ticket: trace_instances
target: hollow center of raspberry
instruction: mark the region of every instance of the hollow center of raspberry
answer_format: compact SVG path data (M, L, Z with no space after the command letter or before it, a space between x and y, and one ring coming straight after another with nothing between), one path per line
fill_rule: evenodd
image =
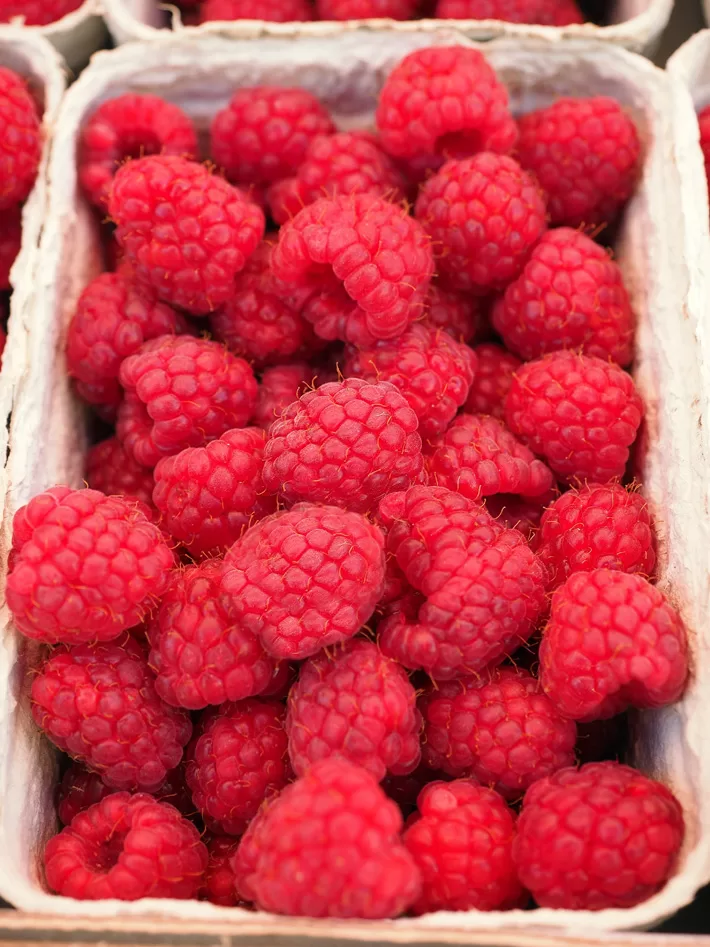
M474 130L463 130L450 132L438 138L436 144L436 152L447 160L469 157L483 149L483 144L480 133Z
M125 837L124 833L116 833L102 843L94 846L87 860L87 865L94 873L107 873L116 865L123 850Z

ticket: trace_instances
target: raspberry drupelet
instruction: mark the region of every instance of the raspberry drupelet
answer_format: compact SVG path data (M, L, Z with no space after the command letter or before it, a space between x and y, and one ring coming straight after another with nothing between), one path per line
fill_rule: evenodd
M261 376L256 407L254 412L253 423L267 431L276 420L280 418L286 408L298 399L301 394L312 387L316 373L305 361L266 368Z
M25 79L10 69L0 66L0 210L6 210L24 201L30 193L36 180L42 149L42 129L37 107Z
M101 492L108 496L120 496L129 500L134 498L146 505L149 509L153 509L153 498L154 480L152 471L140 465L128 454L119 440L114 436L94 445L89 450L86 457L86 481L90 488Z
M464 411L471 414L488 414L500 420L505 420L505 399L512 383L513 376L522 363L518 358L499 345L492 343L486 343L472 347L478 361L476 371L464 407Z
M494 19L512 23L531 24L560 27L584 22L584 17L575 0L438 0L435 14L438 19L463 19L486 20Z
M14 263L21 249L22 237L22 207L18 205L0 212L0 291L11 290L10 275Z
M413 19L419 0L316 0L316 9L320 20L346 20L376 18L387 18L397 20Z

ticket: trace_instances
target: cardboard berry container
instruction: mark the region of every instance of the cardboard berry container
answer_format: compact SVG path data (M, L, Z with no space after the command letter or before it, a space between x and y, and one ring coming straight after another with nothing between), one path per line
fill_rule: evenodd
M692 106L683 88L643 58L614 47L582 41L559 42L498 40L485 46L485 53L508 87L515 112L526 112L564 94L615 96L635 115L645 145L644 173L619 229L616 251L638 318L634 375L646 405L646 421L638 452L638 470L658 530L659 584L681 611L689 631L694 668L687 694L676 706L639 715L634 721L629 757L641 770L668 783L683 805L688 830L676 873L661 892L633 909L580 912L539 909L534 911L443 913L386 922L341 922L294 919L176 900L78 902L50 894L43 885L41 855L45 842L57 829L52 799L57 772L54 752L32 724L27 699L27 663L4 602L0 610L5 642L0 659L0 896L24 912L14 924L75 938L116 937L139 945L159 936L165 942L301 943L304 937L334 943L519 944L601 940L618 944L608 931L649 928L682 907L710 877L710 659L710 476L710 340L704 319L702 266L692 222L682 213L680 158L690 147ZM159 94L185 108L202 131L238 86L266 83L297 84L319 95L346 128L369 123L383 78L408 51L433 43L467 43L455 34L394 33L386 35L351 32L334 44L314 40L235 43L219 37L187 36L100 53L65 96L57 123L48 173L49 203L27 316L32 323L22 387L14 401L6 475L2 551L6 561L13 513L38 492L58 482L81 486L86 442L83 412L70 392L63 352L66 329L81 290L102 268L97 218L78 190L75 160L78 131L95 108L104 100L129 91Z
M102 46L106 38L106 31L101 15L100 0L85 0L78 8L57 21L44 26L29 26L24 28L32 33L49 41L64 58L70 67L77 70L85 65L94 51Z

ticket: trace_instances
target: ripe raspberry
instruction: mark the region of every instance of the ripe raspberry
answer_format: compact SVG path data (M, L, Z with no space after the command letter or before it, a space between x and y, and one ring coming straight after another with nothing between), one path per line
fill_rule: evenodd
M209 824L216 823L220 832L230 835L241 835L265 798L279 791L289 780L287 741L283 726L284 707L277 701L250 699L236 703L224 703L218 712L205 718L187 763L186 778L195 804Z
M318 389L307 392L287 408L271 428L265 451L264 482L269 490L280 493L287 502L302 500L340 505L355 511L366 512L388 493L408 486L420 476L423 465L417 417L393 385L384 382L372 384L360 379L349 378L341 382L327 383Z
M688 675L688 649L686 633L681 617L660 591L641 576L603 568L572 574L553 594L551 612L540 647L540 679L546 694L565 715L577 720L591 720L611 717L629 707L656 708L673 703L682 695Z
M488 414L500 420L505 420L505 399L512 383L513 376L522 364L520 360L500 346L488 343L473 347L477 360L477 369L464 406L465 411L472 414Z
M232 622L226 604L220 594L220 582L223 571L222 561L211 560L176 573L170 588L164 596L150 631L151 650L149 663L156 676L155 687L159 696L171 705L196 710L208 705L240 700L259 694L271 684L275 670L275 661L266 655L256 635Z
M491 790L477 785L471 779L449 782L433 782L422 790L418 802L420 816L404 833L403 842L420 870L423 882L421 895L413 906L413 913L420 914L436 911L481 911L502 910L518 906L524 892L517 877L512 855L515 832L515 817L502 798Z
M445 430L466 398L476 370L476 359L471 349L464 344L456 341L446 332L419 322L411 326L397 339L377 342L367 349L346 349L345 376L356 376L372 382L388 382L398 388L418 418L421 436L425 439L433 437Z
M428 296L425 305L424 318L429 325L447 332L456 340L462 342L470 342L478 331L481 316L479 302L476 297L458 292L444 287L434 280L430 285Z
M548 492L554 484L554 478L548 467L511 434L503 422L486 415L462 415L455 419L447 430L432 441L427 463L430 482L460 493L474 501L495 494L519 494L526 497L537 497Z
M100 491L107 496L121 496L127 499L137 499L149 508L153 506L152 496L154 485L153 473L148 469L141 466L127 453L119 440L113 437L94 445L88 452L86 459L86 481L92 490Z
M35 497L15 514L13 525L13 564L7 579L6 598L17 628L26 636L49 644L109 641L139 622L166 588L168 572L174 564L174 558L157 527L152 524L137 502L119 497L108 497L96 490L73 490L67 487L55 487Z
M674 870L684 834L683 814L678 802L667 788L630 767L613 762L587 764L578 770L568 768L537 782L526 794L513 851L520 880L541 907L593 910L618 907L629 908L647 899L662 887Z
M383 533L362 515L332 507L303 503L256 523L227 553L221 589L231 602L231 615L242 630L258 636L268 653L281 660L302 660L329 645L342 642L356 634L372 615L383 590L385 567Z
M268 430L290 404L296 401L300 395L313 384L314 372L306 362L300 362L288 365L279 365L265 370L262 374L253 421L256 426Z
M539 681L526 671L510 668L488 670L481 676L428 685L419 706L424 718L423 754L426 765L455 777L466 776L491 787L507 799L517 799L535 781L563 767L573 765L575 760L576 724L561 715L552 702L542 691Z
M311 20L313 16L308 0L205 0L201 7L200 16L200 22L252 19L276 22L303 21ZM264 120L260 119L259 124ZM277 112L277 117L281 114Z
M421 752L419 742L421 718L416 708L416 693L404 669L383 655L374 643L360 639L347 642L334 658L323 652L301 666L298 680L289 695L286 729L289 739L289 756L296 775L302 775L318 760L339 756L367 770L380 782L387 773L404 774L414 771L420 760Z
M216 836L208 839L206 844L209 857L207 868L204 874L201 895L202 899L225 907L244 906L237 894L235 884L235 874L231 864L233 858L236 854L240 841L232 837Z
M118 643L82 645L54 652L35 677L31 689L33 719L54 744L101 775L106 784L118 789L139 789L151 791L161 786L168 772L180 763L184 747L190 738L192 728L187 715L164 704L158 697L141 646L127 636Z
M7 210L22 202L27 198L35 183L42 149L42 132L37 107L25 80L10 69L0 66L0 210Z
M305 776L286 788L265 813L259 827L253 870L246 878L247 890L254 891L258 907L263 910L295 916L377 919L395 917L406 911L419 895L421 886L420 873L399 838L403 820L396 805L388 800L370 773L342 759L329 759L315 764Z
M408 20L414 17L419 0L316 0L316 7L319 19L341 21L346 20L376 18L387 18L397 20Z
M127 162L116 172L109 195L109 213L117 225L116 235L138 283L153 290L161 299L194 315L205 315L231 299L234 279L262 239L265 225L263 212L240 192L204 166L173 156L158 155Z
M162 336L143 345L136 354L123 361L119 378L127 393L119 411L116 433L128 452L141 464L153 467L162 457L178 453L185 448L202 446L233 428L246 425L256 405L257 384L250 366L243 360L234 356L218 343L186 336Z
M706 173L706 178L710 179L710 106L707 106L698 113L699 136L700 144L703 153Z
M633 353L634 316L619 266L609 256L608 252L584 234L567 228L559 228L543 234L519 277L509 285L492 310L492 323L508 348L526 360L560 349L573 349L627 366Z
M599 96L591 98L561 98L549 106L524 115L518 122L520 134L517 154L522 166L535 175L548 198L548 208L551 224L573 227L593 227L613 221L634 190L641 167L641 149L637 130L633 121L613 99Z
M545 230L545 203L534 178L521 169L517 162L507 156L484 152L467 159L448 162L421 187L414 214L431 238L437 250L439 271L446 284L461 290L483 293L503 288L520 273L532 248Z
M0 291L11 290L10 273L13 265L21 249L22 237L22 207L18 205L0 212Z
M588 484L578 489L571 489L549 506L542 519L537 552L547 567L551 577L550 587L555 588L567 579L571 573L601 568L652 576L656 558L653 530L649 511L642 494L628 491L618 483Z
M614 364L595 357L564 351L549 354L522 366L515 375L506 400L506 420L510 429L536 453L541 454L558 478L570 482L577 480L603 483L622 476L643 415L643 404L630 375Z
M48 842L44 854L45 870L48 887L62 896L83 900L115 899L133 901L144 897L190 899L197 895L208 860L208 854L197 829L172 806L158 801L146 793L132 795L120 791L109 796L76 817L71 824Z
M575 0L438 0L435 15L441 19L463 19L486 20L493 19L522 24L533 24L558 27L584 23L584 18Z
M78 174L79 181L90 200L103 210L107 205L111 184L118 169L127 160L158 154L194 159L199 153L196 131L190 118L177 106L157 96L126 93L101 104L82 129L79 145Z
M266 798L239 841L236 852L230 861L234 874L235 889L238 897L248 904L256 901L256 893L250 882L256 869L261 851L261 840L267 812L278 798L278 792Z
M1 0L0 5L0 22L10 22L19 17L23 18L23 25L30 26L42 26L56 22L79 8L85 0Z

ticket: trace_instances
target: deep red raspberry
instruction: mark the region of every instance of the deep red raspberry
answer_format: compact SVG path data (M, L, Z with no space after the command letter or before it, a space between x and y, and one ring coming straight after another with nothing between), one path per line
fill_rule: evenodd
M152 497L154 485L153 472L139 464L127 453L119 440L114 436L93 446L88 452L86 458L86 480L90 489L100 491L108 496L122 496L128 499L135 497L151 509L153 503Z
M220 582L224 564L216 559L208 561L176 573L152 624L150 634L151 650L149 664L157 675L155 685L157 694L169 704L194 710L258 695L271 684L277 663L265 653L259 640L254 634L232 621L227 606L220 593Z
M42 26L56 22L79 8L84 0L1 0L0 5L0 22L9 22L18 17L22 17L26 26Z
M473 777L481 784L489 786L508 799L517 799L537 780L575 762L576 724L561 714L542 690L539 681L526 671L510 668L488 670L481 676L428 685L419 706L424 718L423 756L427 765L451 775Z
M430 482L460 493L475 501L494 494L517 494L527 497L538 497L548 492L554 484L554 478L549 468L532 454L508 429L502 421L487 415L464 415L456 418L446 431L431 442L427 459L427 466Z
M254 424L266 430L281 416L286 408L298 399L299 395L312 386L315 373L305 361L288 365L281 365L266 369L261 376L257 402L253 418Z
M22 241L22 208L18 204L0 213L0 291L9 290L11 286L10 279L10 272L20 250Z
M192 730L189 718L181 711L169 707L158 698L141 646L128 636L117 643L78 646L54 652L33 680L31 694L33 719L54 744L101 775L106 784L118 789L141 789L151 791L161 786L168 772L179 764Z
M619 266L610 257L608 252L583 233L567 228L559 228L543 234L519 277L507 287L503 296L492 308L492 323L508 348L527 361L559 349L573 349L627 366L633 355L634 316Z
M508 156L484 152L469 158L448 162L421 187L414 214L431 238L436 249L439 273L446 284L458 289L483 293L503 288L521 272L529 253L544 231L546 226L545 203L535 179L520 168L517 162Z
M421 718L416 708L416 693L404 669L383 655L375 643L359 639L348 643L333 657L323 652L302 665L297 681L289 695L286 729L289 739L289 755L296 775L303 775L316 761L338 756L366 769L380 782L387 773L405 774L414 770L421 759L420 740Z
M7 602L18 630L28 637L51 644L107 641L140 622L166 588L168 572L174 564L174 558L157 527L153 525L135 500L106 496L97 490L73 490L67 487L55 487L38 495L16 513L13 523L13 561L6 588Z
M418 802L420 816L405 832L403 841L422 874L422 893L413 906L414 913L421 914L436 911L480 911L503 910L518 906L523 892L517 876L512 854L515 831L515 817L502 798L491 790L477 785L471 780L457 780L452 782L433 782L422 790Z
M591 356L565 351L552 353L523 365L515 375L506 400L506 420L509 427L536 453L542 455L557 477L570 483L576 480L602 483L622 476L643 415L643 404L631 376L615 364Z
M683 694L688 674L688 648L686 632L680 615L662 593L641 576L607 569L597 569L590 572L575 572L553 594L551 612L540 647L540 679L546 693L561 712L574 719L591 720L611 717L629 707L656 708L673 703Z
M551 224L557 225L593 227L613 221L633 192L641 168L641 146L635 124L618 103L610 98L600 96L591 98L561 98L549 106L523 116L518 123L520 134L517 154L522 166L534 174L547 195Z
M279 791L289 780L287 740L283 726L284 706L276 701L250 699L234 703L223 704L218 713L206 716L187 763L186 777L195 805L210 824L216 824L221 832L230 835L241 835L265 798Z
M473 347L477 360L477 369L464 406L465 411L472 414L488 414L500 420L505 419L505 399L512 383L513 375L522 364L518 358L496 344L487 343Z
M340 505L363 513L375 506L387 493L407 487L418 478L423 466L417 417L396 387L385 382L375 384L353 378L328 384L304 394L284 411L280 419L271 426L265 451L264 482L269 490L280 493L287 502L301 500Z
M700 143L704 158L706 176L710 181L710 105L707 106L698 113L698 119Z
M254 891L257 904L262 910L295 916L360 918L367 919L396 917L410 907L420 893L421 883L419 872L399 838L403 820L396 805L387 798L372 776L365 770L338 758L316 763L306 775L285 789L260 819L252 865L252 873L246 876L247 891Z
M117 171L110 190L109 213L117 225L116 235L138 283L151 289L163 300L196 315L206 315L232 298L234 278L262 240L265 224L263 212L240 192L206 167L175 156L157 155L128 162Z
M79 181L90 200L100 208L106 208L111 184L118 169L127 159L134 159L157 154L194 158L199 152L196 131L191 119L176 105L154 95L126 93L101 104L88 120L81 133L79 145L78 173Z
M380 530L360 514L331 507L303 503L257 523L227 552L222 589L230 601L233 618L243 630L258 636L268 653L279 659L300 660L316 653L324 647L344 641L356 634L373 613L384 587L384 539Z
M256 405L257 384L249 364L230 353L218 343L186 336L162 336L143 345L136 354L123 361L119 378L127 393L119 411L116 433L128 452L141 464L152 467L164 456L175 454L187 447L200 447L231 429L246 425Z
M436 281L431 282L426 302L424 316L426 322L438 329L443 329L459 342L470 342L478 331L480 320L480 307L478 299L474 296L443 287Z
M418 4L418 0L316 0L316 7L319 19L340 21L355 19L380 18L388 18L396 20L408 20L414 17Z
M42 149L42 132L37 107L25 80L10 69L0 66L0 211L12 208L26 199L35 183Z
M593 910L631 907L648 898L662 887L674 870L684 834L684 821L680 804L664 785L627 766L613 762L587 764L580 769L565 769L536 783L526 794L513 850L519 878L541 907Z
M346 349L345 374L375 382L389 382L399 389L418 418L421 438L428 439L444 431L466 399L476 368L476 358L469 347L451 337L447 332L422 323L415 323L396 339L378 342L366 349Z
M81 900L117 899L131 901L146 897L189 899L197 896L208 861L207 849L201 841L198 830L171 805L158 801L146 793L131 795L122 792L112 794L76 817L71 824L48 842L44 854L45 871L48 887L60 895Z
M647 504L641 493L629 491L618 483L604 484L588 484L578 489L571 489L549 506L542 518L537 551L550 572L552 589L562 583L571 573L601 568L652 576L656 558L653 528Z
M438 0L435 15L441 19L463 19L486 20L493 19L522 24L534 24L557 27L584 23L584 17L575 0Z
M215 836L207 839L206 844L209 857L209 861L203 879L201 898L216 904L227 907L244 906L236 892L234 871L232 867L232 861L239 845L239 840L228 836Z
M205 0L201 7L200 16L201 22L247 19L262 20L274 22L305 21L313 19L313 13L308 0ZM276 117L281 117L282 113L276 112ZM260 119L257 124L261 125L264 119Z

